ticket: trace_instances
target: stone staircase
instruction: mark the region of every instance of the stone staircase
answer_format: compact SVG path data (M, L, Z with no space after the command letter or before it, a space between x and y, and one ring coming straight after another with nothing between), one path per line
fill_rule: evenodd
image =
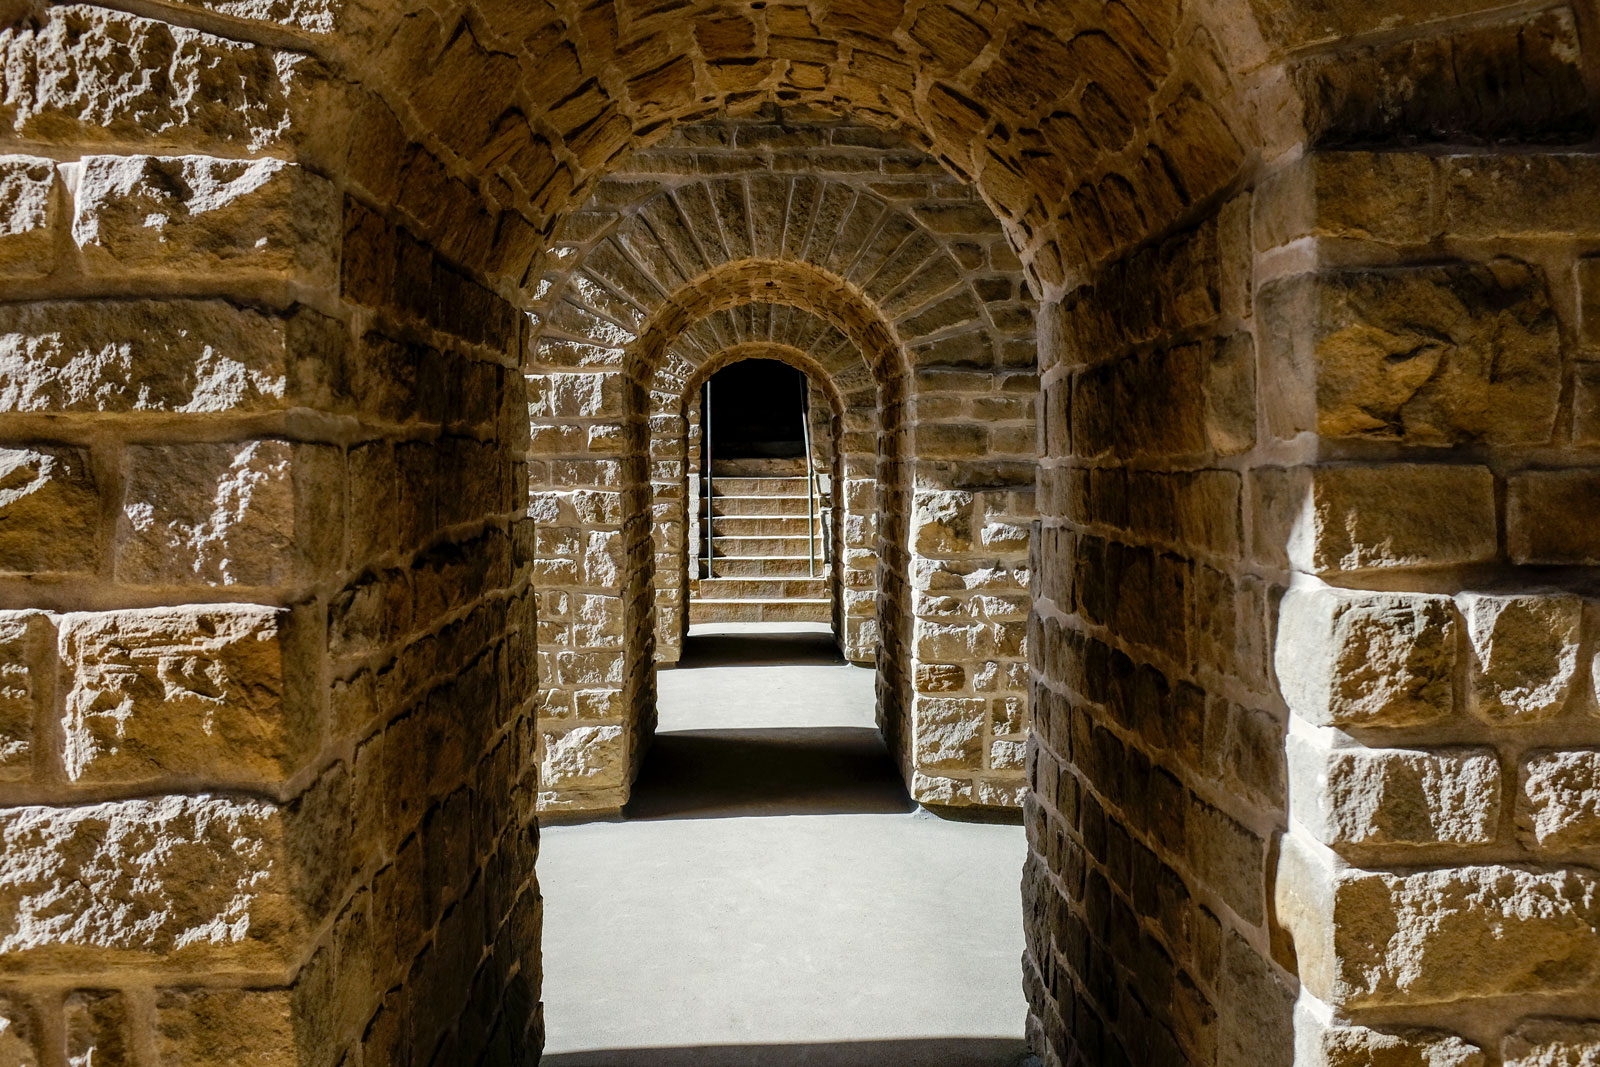
M804 459L716 459L712 469L712 522L715 538L711 577L707 577L707 550L702 509L697 578L692 584L690 615L692 622L771 621L828 623L830 619L821 517L815 515L816 563L813 578L808 554L807 513L809 500ZM702 480L702 505L706 486Z

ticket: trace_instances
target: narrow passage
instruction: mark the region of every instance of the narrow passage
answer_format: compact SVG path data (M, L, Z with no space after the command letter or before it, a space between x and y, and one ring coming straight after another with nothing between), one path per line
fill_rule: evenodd
M873 723L873 672L843 662L825 625L729 623L695 626L680 667L659 672L659 732L624 820L549 827L543 832L538 868L545 903L544 986L547 1067L786 1067L1009 1067L1024 1061L1020 881L1025 845L1022 826L948 820L920 811L909 800Z

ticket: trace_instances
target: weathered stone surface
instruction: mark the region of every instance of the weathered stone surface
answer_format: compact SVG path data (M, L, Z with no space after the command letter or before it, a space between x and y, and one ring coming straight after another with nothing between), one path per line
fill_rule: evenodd
M57 209L55 204L56 172L54 161L37 157L14 155L0 155L0 277L36 277L48 274L55 263L54 245Z
M981 725L988 702L980 698L932 697L918 695L913 702L917 765L933 769L970 768L977 769L982 766L982 746Z
M342 457L338 449L276 440L168 446L134 446L126 450L125 494L118 525L117 577L139 585L205 584L226 586L274 585L308 573L316 566L338 560L343 531Z
M1563 1019L1538 1019L1524 1022L1502 1040L1501 1055L1504 1067L1594 1067L1600 1063L1600 1025L1590 1021Z
M249 605L220 605L64 615L60 621L60 656L71 672L65 683L62 756L69 780L96 782L137 782L189 776L242 782L282 780L292 774L299 762L320 747L322 728L311 705L310 685L293 674L307 669L294 658L310 649L296 647L297 637L288 611Z
M1600 562L1600 474L1591 469L1557 471L1530 471L1511 475L1508 479L1507 506L1507 547L1513 562L1539 564L1595 565Z
M1312 152L1268 182L1255 199L1256 246L1266 249L1306 237L1374 239L1391 243L1415 243L1431 236L1433 218L1432 159L1425 155L1400 152L1322 152Z
M1378 569L1478 562L1493 558L1498 548L1493 475L1482 467L1405 464L1375 466L1321 466L1309 471L1310 506L1302 509L1288 533L1289 556L1296 565L1318 574Z
M1292 589L1281 602L1274 658L1282 695L1296 714L1316 724L1346 726L1399 726L1440 720L1452 713L1457 634L1456 614L1451 599L1443 596L1346 592L1328 588Z
M1334 986L1317 994L1340 1006L1438 1003L1468 997L1585 990L1600 978L1600 889L1593 874L1579 869L1538 870L1494 865L1457 867L1405 875L1353 872L1338 877L1330 916Z
M0 781L27 780L33 773L36 722L52 697L54 667L53 630L49 617L40 612L4 611L0 613Z
M1446 843L1464 845L1487 843L1495 839L1500 815L1500 770L1495 752L1487 749L1445 749L1430 751L1367 749L1325 751L1302 743L1291 748L1296 816L1330 846Z
M68 1067L98 1067L105 1064L117 1065L135 1062L131 1038L126 996L120 991L76 991L66 998L63 1009L65 1021Z
M1375 437L1428 446L1476 442L1537 444L1551 439L1560 391L1560 339L1547 285L1541 273L1518 261L1498 260L1486 265L1375 270L1318 277L1319 300L1311 354L1315 367L1316 432L1328 437Z
M337 194L331 183L301 167L274 159L232 160L195 156L167 157L90 156L82 162L71 232L89 270L96 273L229 273L252 272L299 276L323 284L332 281L341 220Z
M219 301L96 300L0 305L0 411L164 412L201 413L264 411L321 400L337 354L327 336L328 320L307 311L285 318Z
M97 144L137 143L150 140L196 146L224 143L254 149L298 141L306 136L305 119L306 92L316 83L315 64L307 56L285 53L107 9L69 4L50 8L33 23L21 25L0 36L0 119L19 136L37 140Z
M46 1061L45 1038L38 1021L36 1011L20 996L0 995L0 1062L18 1067L38 1067Z
M99 562L98 530L100 519L99 489L87 450L43 445L34 447L0 448L0 573L93 571Z
M294 1004L289 989L225 989L221 990L169 990L161 993L156 1000L156 1046L163 1062L201 1065L248 1064L252 1067L300 1067L304 1062L296 1036Z
M1325 1028L1312 1019L1301 1017L1296 1021L1308 1034L1302 1044L1311 1046L1307 1059L1310 1067L1485 1067L1486 1057L1481 1049L1456 1035L1420 1028L1373 1029L1361 1026L1333 1026Z
M580 791L621 788L628 769L624 743L624 728L616 725L580 726L558 734L547 732L544 739L545 755L542 765L541 787L546 790L563 790Z
M300 922L291 891L293 872L285 847L284 811L265 801L202 795L119 801L72 808L22 807L0 811L0 970L8 972L96 973L106 968L160 964L168 968L269 967L285 963Z
M1560 595L1497 596L1468 595L1460 599L1474 656L1470 677L1469 707L1474 713L1490 722L1512 724L1543 720L1560 712L1571 690L1577 667L1583 605L1579 597Z
M1529 843L1552 848L1582 848L1600 845L1600 750L1586 749L1537 753L1524 760L1520 772L1521 786L1517 814L1519 830Z

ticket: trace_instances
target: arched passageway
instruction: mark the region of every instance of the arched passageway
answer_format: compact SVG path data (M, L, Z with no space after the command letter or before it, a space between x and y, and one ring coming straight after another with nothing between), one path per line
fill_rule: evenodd
M707 317L755 301L830 311L879 377L880 491L907 519L904 533L880 531L879 604L902 602L904 627L880 626L880 701L913 794L930 803L1023 801L1028 825L1024 974L1033 1044L1047 1063L1346 1064L1403 1059L1523 1066L1592 1056L1597 1022L1595 585L1597 58L1593 4L1126 2L1057 6L878 0L844 3L237 4L9 8L0 31L0 279L0 802L0 1031L22 1061L247 1062L262 1049L291 1064L530 1062L540 1044L536 811L568 789L551 748L611 750L613 801L629 780L655 705L647 418L650 377L676 339ZM812 253L812 236L855 229L801 170L718 183L729 154L792 162L793 123L755 121L729 144L668 145L670 136L770 105L853 116L857 153L878 158L849 203L901 218L885 192L961 187L967 203L903 219L943 300L897 309L887 262L863 277ZM583 258L603 279L582 322L616 338L556 336L565 269L614 202L661 239ZM651 260L672 229L656 165L718 222L720 255L694 242ZM1024 484L1038 485L1031 562L993 568L919 545L975 532L986 556L1022 552ZM983 280L999 245L957 234L977 196L1013 250L1009 297ZM1018 350L1042 417L994 424ZM1007 640L982 662L1017 663L1027 614L1028 669L969 671L968 643ZM1019 274L1039 307L1037 342L993 343L1023 316ZM1028 600L971 587L990 573L1034 583ZM1027 767L1010 717L1027 692ZM783 243L811 203L803 255Z

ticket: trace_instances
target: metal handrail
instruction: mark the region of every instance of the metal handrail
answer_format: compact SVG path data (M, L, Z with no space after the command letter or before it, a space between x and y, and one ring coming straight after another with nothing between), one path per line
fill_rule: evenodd
M712 503L713 491L711 417L711 384L709 378L704 384L703 415L703 433L705 445L705 483L706 509L706 578L710 580L713 576L714 544L714 529Z
M808 568L810 577L816 577L816 490L809 429L809 391L807 387L808 381L802 371L801 375L802 395L802 425L808 493Z

